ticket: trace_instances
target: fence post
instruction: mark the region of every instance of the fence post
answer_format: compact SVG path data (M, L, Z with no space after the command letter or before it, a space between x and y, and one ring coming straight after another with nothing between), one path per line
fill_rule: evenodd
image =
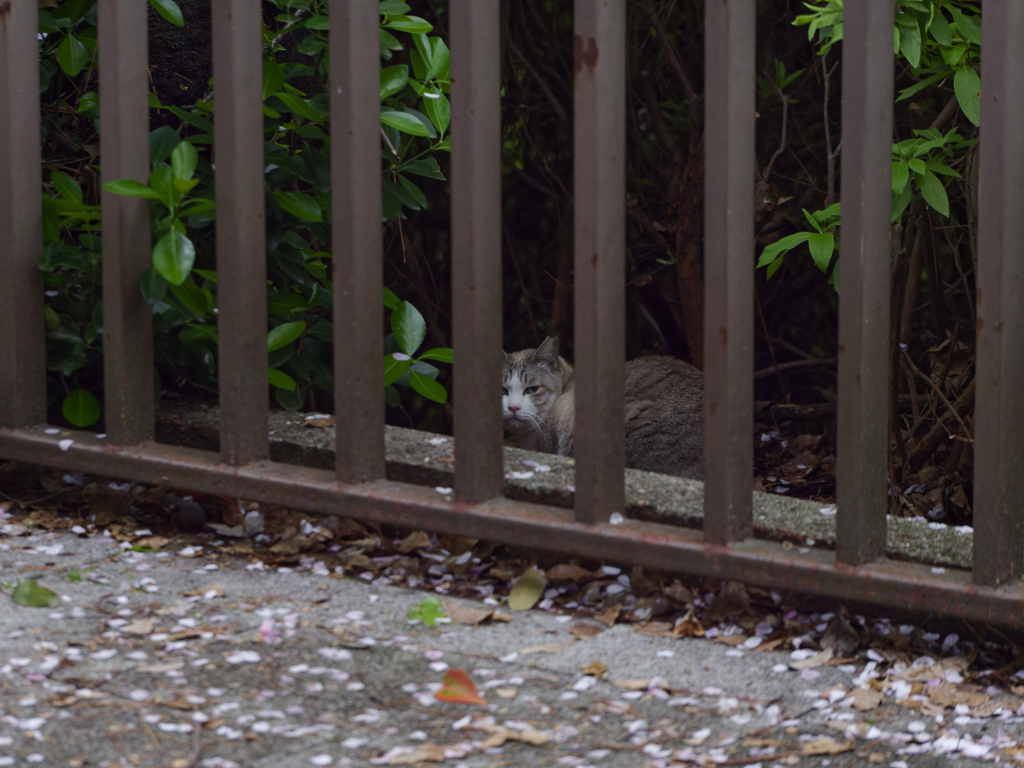
M334 354L337 470L341 481L359 483L385 476L384 436L382 268L379 65L379 11L374 0L330 0L332 168L334 327Z
M152 439L155 431L155 406L152 311L141 295L140 278L151 265L150 201L103 191L102 210L104 396L106 432L113 443L123 444ZM118 179L132 179L148 185L150 168L148 114L148 23L146 6L132 0L100 0L97 7L98 23L99 92L102 127L100 139L101 180L104 184Z
M44 299L42 277L36 262L42 253L41 160L39 113L38 13L35 2L0 2L0 231L4 240L4 255L0 260L0 358L0 427L15 428L45 421L46 416Z
M452 308L454 367L454 430L456 454L455 487L460 500L478 502L502 495L503 485L501 401L499 397L502 365L501 224L500 149L501 131L499 61L499 0L451 0L449 16L451 48L451 116Z
M611 512L622 512L624 504L625 199L626 0L576 0L574 8L574 338L576 386L575 457L575 517L578 522L607 522Z
M262 101L261 4L250 0L215 0L211 5L212 16L215 105L214 151L218 288L219 389L222 459L229 464L240 465L265 458L269 454L268 421L267 285L266 276L264 149Z
M892 0L859 0L844 7L841 191L842 205L842 235L840 251L840 282L838 372L837 518L836 559L848 565L859 565L884 556L886 540L886 476L889 445L888 404L890 265L889 236L891 201L891 158L894 75L894 14Z
M1021 501L1024 489L1024 347L1024 144L1024 5L1017 0L996 0L985 5L982 17L982 45L984 64L981 92L981 120L977 287L977 376L974 460L974 581L979 584L995 585L1013 582L1024 574L1024 515Z
M705 305L704 338L705 384L704 409L705 542L721 545L746 538L752 534L753 422L753 352L754 240L752 211L755 165L754 143L756 6L754 0L707 0L705 58Z

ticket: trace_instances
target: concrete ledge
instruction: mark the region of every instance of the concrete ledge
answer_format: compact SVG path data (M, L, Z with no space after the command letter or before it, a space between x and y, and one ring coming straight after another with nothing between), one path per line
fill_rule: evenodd
M703 518L703 486L702 482L626 469L626 515L638 519L700 529ZM388 479L430 486L451 486L454 478L454 443L452 437L387 425L385 429L387 472ZM833 547L835 539L835 516L822 513L822 504L756 491L753 495L755 537L793 542L794 546ZM505 452L505 493L507 498L568 508L572 506L574 478L573 459L506 447ZM888 552L891 557L956 568L971 568L972 531L915 519L889 517ZM330 470L334 467L335 427L324 428L310 427L302 415L274 410L269 417L271 457L274 461ZM159 442L213 451L219 450L218 409L201 402L162 402L157 414L157 438ZM533 464L550 469L537 472Z

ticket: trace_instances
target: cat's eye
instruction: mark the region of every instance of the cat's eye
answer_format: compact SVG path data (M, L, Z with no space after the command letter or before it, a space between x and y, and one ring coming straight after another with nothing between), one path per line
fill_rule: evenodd
M502 395L504 396L508 396L509 394L509 390L505 387L503 387L502 390Z
M539 386L531 386L524 389L524 393L527 395L531 395L536 394L539 390Z

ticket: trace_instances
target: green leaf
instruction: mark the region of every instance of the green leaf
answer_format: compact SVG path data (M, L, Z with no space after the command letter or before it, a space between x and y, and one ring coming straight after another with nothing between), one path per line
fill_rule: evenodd
M186 279L179 285L171 285L170 290L175 297L187 311L197 318L202 319L209 313L213 306L212 293L202 289L191 280Z
M392 110L382 110L381 115L381 122L395 128L400 131L411 135L423 137L429 137L431 134L430 130L418 119L414 115L404 112Z
M397 308L401 302L397 295L390 289L384 286L383 291L383 300L384 306L392 310Z
M932 38L942 46L949 46L952 44L951 29L940 8L936 8L929 29Z
M825 232L812 234L808 240L808 246L813 260L822 272L826 272L834 249L834 240L832 232Z
M814 229L819 232L824 231L821 223L814 214L812 214L805 209L802 209L802 211L805 216L805 218L812 227Z
M949 213L948 200L946 192L941 182L935 174L927 170L924 174L916 174L916 179L919 191L926 202L935 210L948 219Z
M14 589L11 595L12 601L19 605L30 607L51 607L61 602L60 596L48 589L39 585L33 580L28 580L18 584Z
M412 181L400 174L396 174L399 183L404 190L409 196L415 202L419 209L424 209L428 207L428 202L426 197Z
M294 114L298 115L312 122L321 122L322 116L309 103L294 94L283 91L274 94L273 97L283 102L288 110Z
M392 56L392 51L401 51L403 47L396 37L382 28L379 29L379 45L382 58L386 60L390 60Z
M293 192L275 191L274 197L279 206L290 214L306 221L315 222L322 222L322 212L320 206L314 198L301 192Z
M267 339L267 349L269 353L284 347L298 339L305 332L306 325L304 321L294 321L281 324L273 328L268 332Z
M411 367L415 361L410 357L401 353L392 353L384 356L384 385L387 386L392 384L404 375Z
M399 92L409 80L408 66L403 64L390 67L382 70L380 76L380 99L383 100Z
M960 174L955 170L934 159L928 159L925 163L927 169L937 174L952 176L958 178L962 178Z
M193 267L195 259L195 247L191 240L177 229L173 229L159 239L152 252L153 266L168 283L178 286L184 282Z
M184 345L194 347L207 342L217 343L218 337L216 328L212 325L196 323L189 323L179 334L179 338Z
M79 101L77 112L79 114L89 112L93 110L98 110L99 102L98 93L94 91L88 91L90 92L83 93Z
M161 165L154 170L150 177L150 187L160 195L160 199L168 208L172 208L181 199L181 195L174 189L172 184L173 176L172 169L166 165Z
M397 342L404 353L411 356L415 354L426 335L426 325L422 316L416 308L407 301L403 301L391 314L391 326Z
M165 107L183 121L203 131L213 133L213 124L205 118L201 117L176 106Z
M71 177L59 171L52 171L50 175L51 181L62 197L69 200L72 200L80 204L83 204L83 196L81 188L77 181Z
M420 17L400 15L398 16L389 16L384 26L400 31L411 33L427 33L432 31L433 27L430 23Z
M149 136L150 154L150 162L154 165L168 159L176 146L180 143L181 139L177 132L169 126L165 125L158 128L152 131Z
M771 279L773 275L777 272L784 262L784 255L781 255L768 265L766 272L766 279Z
M451 107L447 98L442 93L429 91L424 94L422 106L424 111L441 134L444 133L449 125L451 116Z
M409 381L414 390L427 399L440 403L444 403L447 399L447 391L445 387L433 380L412 370L409 375Z
M916 158L911 158L907 161L908 163L909 169L915 172L915 174L923 174L926 170L926 166L923 160Z
M385 396L386 404L390 407L397 407L401 402L401 397L397 389L394 385L387 385L385 388Z
M980 124L980 78L972 66L965 66L957 70L954 79L954 90L961 109L966 117L976 126Z
M407 610L407 618L411 620L418 620L431 627L437 624L439 619L449 619L443 610L441 599L435 596L431 596L424 598L417 606L409 606Z
M101 406L97 398L87 390L79 388L70 392L65 398L62 405L62 414L67 421L76 427L83 428L90 426L99 420L101 413Z
M304 25L307 29L319 31L325 31L329 29L329 17L321 15L311 17L304 22Z
M805 242L810 238L812 233L808 232L800 232L789 236L782 238L764 249L758 261L757 268L770 264L775 261L778 256L783 253L790 250L800 244Z
M915 19L909 19L907 23L901 23L902 19L897 21L897 28L899 32L899 46L900 50L914 69L918 69L920 65L920 61L922 44L920 27Z
M140 280L140 287L144 300L149 304L154 304L164 298L167 288L167 281L153 267L149 267L143 274Z
M419 196L414 196L406 190L405 186L394 182L389 179L385 178L383 184L386 199L389 195L400 203L414 210L420 210L424 207L425 199L420 192ZM388 206L385 204L385 211Z
M894 223L900 219L911 201L913 196L910 184L906 184L900 196L893 195L893 200L891 216L891 223Z
M897 162L892 162L892 187L893 193L897 195L901 194L909 179L909 169L907 161Z
M182 13L177 3L172 0L149 0L150 5L155 8L162 17L171 23L180 27L184 26L184 21Z
M435 159L431 157L412 161L401 166L397 170L404 172L442 181L446 180Z
M419 360L435 360L446 363L453 363L453 352L451 348L434 348L419 356Z
M57 52L57 60L62 70L70 77L76 77L84 68L89 58L88 49L73 35L67 34L59 45Z
M297 382L289 375L277 369L272 368L268 370L268 377L270 385L289 391L297 389Z
M186 141L181 141L172 152L171 159L173 174L175 179L182 180L191 180L198 162L198 154L194 146Z

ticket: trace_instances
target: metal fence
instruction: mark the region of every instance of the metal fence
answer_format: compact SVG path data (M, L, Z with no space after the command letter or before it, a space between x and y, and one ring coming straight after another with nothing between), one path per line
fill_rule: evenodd
M0 457L281 504L305 509L827 595L1000 623L1024 624L1024 514L1024 128L1024 2L986 0L982 28L984 46L979 243L974 569L960 571L886 559L890 163L893 99L893 0L847 2L843 49L842 178L843 222L839 347L837 548L805 552L752 538L753 229L755 0L706 0L705 500L703 532L630 520L615 527L606 521L624 506L623 408L625 205L626 0L575 0L575 306L577 393L575 510L503 499L501 418L497 387L501 372L499 0L449 0L452 77L452 239L456 500L449 503L431 489L386 480L384 472L377 1L331 0L331 82L337 473L269 462L266 329L260 2L213 0L217 246L219 289L221 454L154 443L151 312L138 288L151 248L147 201L102 193L106 440L82 431L68 439L46 433L43 284L36 265L42 246L37 19L35 0L4 0L0 10ZM98 0L103 180L147 177L146 4L138 0Z

